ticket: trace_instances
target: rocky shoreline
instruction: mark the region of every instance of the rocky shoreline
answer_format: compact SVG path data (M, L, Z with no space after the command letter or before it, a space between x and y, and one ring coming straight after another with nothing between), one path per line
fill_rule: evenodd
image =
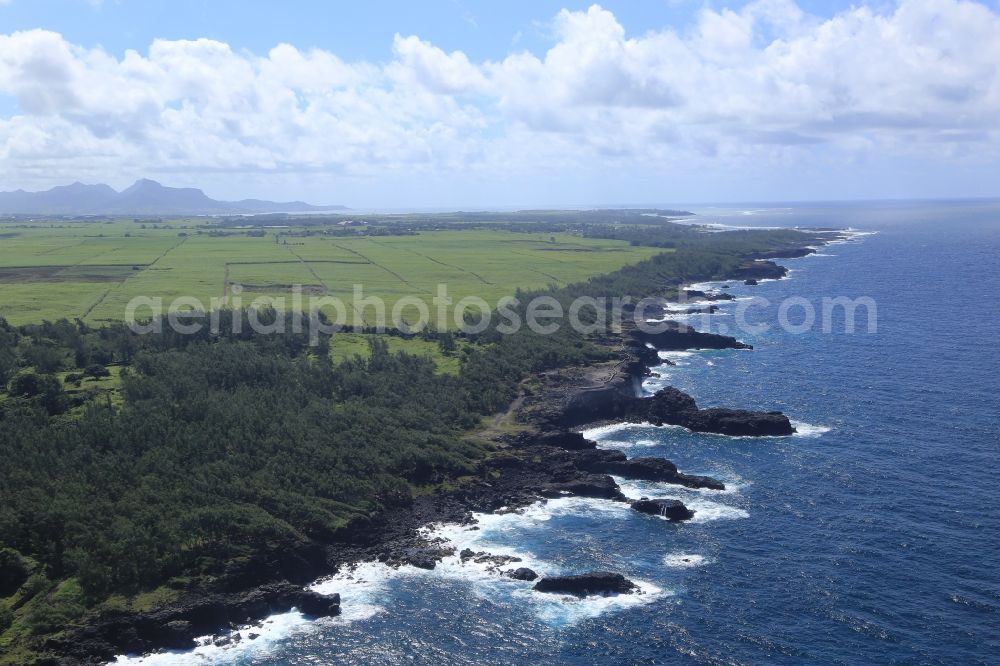
M662 363L657 350L716 349L751 349L733 337L699 332L675 322L665 322L655 333L627 325L615 339L622 349L622 361L583 368L569 368L542 374L540 389L525 397L516 417L527 428L521 433L499 437L500 451L480 464L476 480L448 493L417 497L412 505L372 519L353 521L328 545L308 544L240 564L220 577L212 589L185 589L178 600L150 612L106 612L48 642L48 647L63 657L53 663L67 666L105 664L121 653L144 654L159 650L194 648L194 638L209 635L219 646L233 640L233 628L255 624L270 615L296 609L314 617L339 614L340 595L325 596L305 589L313 581L365 561L380 561L392 566L409 565L430 569L454 551L423 538L420 528L437 523L474 524L473 512L485 513L522 508L546 499L572 495L627 502L634 510L678 522L692 518L693 512L678 501L625 497L611 475L633 479L671 483L691 488L726 489L720 480L681 472L668 460L657 458L627 458L623 452L599 449L575 430L584 426L611 421L678 425L697 432L734 436L784 436L796 432L784 413L698 407L691 396L670 386L649 397L640 397L641 382L651 367ZM749 260L726 279L761 279L784 276L787 270L766 258ZM497 573L531 581L536 574L528 568L501 572ZM713 297L702 292L687 289L689 298ZM787 256L804 256L805 249L794 249Z

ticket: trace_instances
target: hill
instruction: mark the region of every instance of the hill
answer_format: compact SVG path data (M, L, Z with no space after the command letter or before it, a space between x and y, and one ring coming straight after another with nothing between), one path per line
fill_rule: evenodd
M239 201L221 201L210 198L201 189L168 187L150 179L140 179L120 193L106 184L89 185L77 182L70 185L54 187L46 191L32 192L21 190L0 193L0 213L15 215L183 215L250 214L282 212L302 212L346 210L345 206L316 206L301 201L277 202L254 199L246 199Z

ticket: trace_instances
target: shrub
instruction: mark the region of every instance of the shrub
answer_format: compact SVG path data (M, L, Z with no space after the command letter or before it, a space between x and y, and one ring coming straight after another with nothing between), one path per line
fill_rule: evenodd
M13 622L13 613L9 607L4 604L0 604L0 635L9 628Z
M15 593L26 581L30 573L30 568L19 552L10 548L0 548L0 597L6 597Z
M94 363L87 366L84 371L84 375L95 378L105 377L110 376L110 371L104 366L98 363Z

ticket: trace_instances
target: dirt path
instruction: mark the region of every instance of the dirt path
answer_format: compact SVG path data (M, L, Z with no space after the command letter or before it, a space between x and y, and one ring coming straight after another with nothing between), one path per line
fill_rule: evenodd
M292 255L296 257L306 270L312 275L319 285L323 287L324 293L328 293L330 291L329 287L326 283L315 271L310 264L310 263L305 260L294 250L289 246L287 248Z
M506 431L517 426L515 419L516 414L523 404L527 396L525 389L525 385L530 380L523 380L518 387L518 396L513 400L505 411L493 416L488 425L482 429L477 431L471 435L477 438L483 439L498 443L498 437Z
M333 243L334 246L351 253L361 258L370 264L378 267L390 274L408 286L421 293L431 293L429 292L425 292L404 278L403 276L387 267L376 262L360 252L336 243Z
M131 279L143 273L151 268L168 254L182 245L187 241L188 237L184 236L181 240L165 250L150 263L144 267L142 271L138 271L128 276L119 282L113 287L106 289L98 299L87 308L80 318L81 320L85 320L107 297L111 293L113 289L118 289L122 287Z

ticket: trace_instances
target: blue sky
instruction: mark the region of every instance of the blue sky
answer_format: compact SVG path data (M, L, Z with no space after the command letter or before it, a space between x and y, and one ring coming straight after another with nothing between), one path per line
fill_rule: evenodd
M706 3L671 0L636 2L370 2L366 3L83 0L0 0L0 177L6 188L41 189L76 179L121 187L144 175L172 185L198 186L217 197L298 198L363 207L461 207L925 197L1000 196L1000 6L994 1L911 0L864 3L763 0Z
M142 49L155 38L180 39L207 37L228 43L235 48L263 52L284 41L302 48L318 47L330 50L347 59L384 60L390 59L393 34L416 34L446 50L462 49L472 59L501 58L516 47L543 51L550 43L547 25L560 9L586 10L593 3L544 0L510 0L506 2L475 2L454 0L417 2L375 0L355 3L312 1L293 2L212 0L10 0L2 14L3 33L42 27L62 33L70 42L91 47L100 46L119 55L129 48ZM629 33L638 34L667 26L686 27L704 4L687 0L603 1L601 6L612 11ZM821 16L829 16L852 5L849 1L799 2L800 7ZM735 1L724 6L738 8L748 3Z

